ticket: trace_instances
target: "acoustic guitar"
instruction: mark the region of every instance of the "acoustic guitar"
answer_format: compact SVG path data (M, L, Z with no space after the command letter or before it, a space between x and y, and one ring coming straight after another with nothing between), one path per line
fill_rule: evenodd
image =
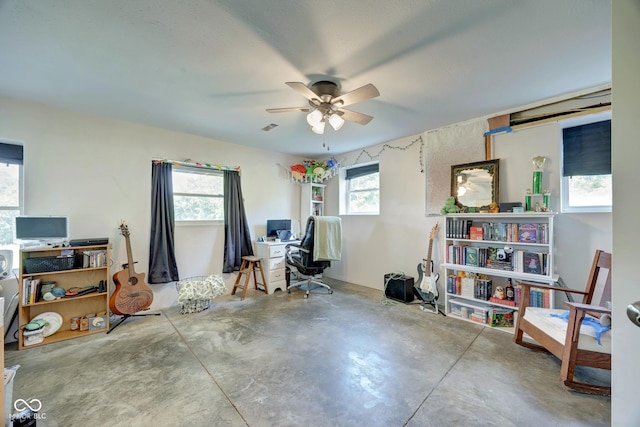
M430 235L427 258L417 265L417 269L419 276L418 281L420 290L425 293L430 294L433 296L432 300L436 300L438 297L437 283L439 276L439 274L433 272L432 251L433 241L436 235L438 227L438 223L436 223L432 229Z
M127 316L148 309L153 300L153 293L151 289L145 282L144 273L136 273L134 269L134 264L130 241L130 234L127 226L123 221L120 226L121 234L125 237L127 253L127 264L124 265L122 270L114 274L113 279L116 288L110 298L109 304L112 312L117 315L123 315Z

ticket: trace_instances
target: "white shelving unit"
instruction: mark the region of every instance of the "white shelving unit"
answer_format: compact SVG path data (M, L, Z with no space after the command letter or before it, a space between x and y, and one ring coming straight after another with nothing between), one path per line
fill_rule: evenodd
M558 282L558 276L554 271L553 223L555 213L545 212L526 212L528 213L460 214L446 214L445 219L445 252L446 262L442 264L445 274L445 303L447 315L491 326L491 321L488 317L492 310L504 313L513 310L514 325L518 308L505 300L488 300L498 286L505 287L508 279L516 286L519 280L553 285ZM458 276L460 271L468 274L483 275L492 282L492 289L484 294L475 291L477 282L466 280L461 288L462 279L457 281L449 278ZM540 303L554 307L554 292L540 293ZM498 256L498 250L509 252L512 248L511 259L519 257L519 262L511 263L513 270L508 270L509 263L505 262L503 253ZM536 234L525 242L521 235L526 230L536 230ZM542 262L536 267L525 265L525 260L538 259ZM470 232L471 227L482 227L482 233L478 234L479 229L475 228L473 237ZM513 332L513 327L498 327L498 329ZM531 271L540 271L539 275ZM471 254L467 260L467 253Z
M301 225L303 228L309 216L324 216L324 201L325 185L316 183L306 183L301 185L301 212L300 217Z

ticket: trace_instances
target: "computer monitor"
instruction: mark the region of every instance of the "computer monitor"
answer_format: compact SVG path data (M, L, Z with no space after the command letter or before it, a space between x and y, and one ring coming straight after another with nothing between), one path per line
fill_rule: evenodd
M267 220L267 239L273 239L277 238L277 230L291 230L291 219L273 219L271 220Z
M16 239L22 241L62 241L69 238L68 223L68 217L62 216L16 216L15 222Z

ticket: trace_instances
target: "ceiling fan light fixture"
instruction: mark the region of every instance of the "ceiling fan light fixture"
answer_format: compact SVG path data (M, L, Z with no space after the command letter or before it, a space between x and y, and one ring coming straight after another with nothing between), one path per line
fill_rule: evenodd
M323 134L324 132L325 127L325 123L326 122L322 121L317 124L312 126L311 131L317 134Z
M323 116L322 112L317 109L312 110L307 116L307 121L309 125L313 127L317 126L322 122Z
M335 131L336 131L340 130L342 126L343 126L345 121L339 114L335 113L334 113L328 118L329 123Z

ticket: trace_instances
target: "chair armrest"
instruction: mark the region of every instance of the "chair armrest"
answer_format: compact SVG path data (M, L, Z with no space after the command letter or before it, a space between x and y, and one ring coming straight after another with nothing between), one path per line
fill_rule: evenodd
M578 294L587 295L588 293L586 291L555 286L533 282L523 281L518 281L516 282L527 289L533 287L542 289L546 289L563 292L577 293Z
M525 281L517 281L518 284L523 287L521 295L522 297L518 308L521 316L524 316L525 310L529 306L529 302L530 288L548 289L554 291L567 292L585 295L587 294L587 292L579 290L567 288L545 284L533 282Z
M295 248L299 251L301 251L308 254L310 253L310 250L302 247L300 245L294 244L290 244L292 245L288 245L284 248L287 250L287 253L291 253L291 249L290 246Z
M594 313L607 314L611 314L611 309L605 307L588 304L585 304L565 301L564 304L568 306L572 310L582 311L587 312Z

